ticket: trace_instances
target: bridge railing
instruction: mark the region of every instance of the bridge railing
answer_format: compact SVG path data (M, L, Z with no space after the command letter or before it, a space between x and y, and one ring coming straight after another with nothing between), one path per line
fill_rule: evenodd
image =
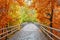
M56 35L52 32L50 31L51 30L53 31L54 30L58 32L60 32L60 29L58 29L51 27L41 24L39 25L42 27L40 27L43 32L52 40L54 40L53 36L54 37L58 39L59 40L60 40L60 37ZM50 30L49 30L47 29L51 29ZM52 36L51 37L51 35L52 35Z
M20 24L16 25L3 28L0 29L1 32L2 30L2 33L0 33L0 40L3 40L1 39L5 38L10 35L16 32L17 30L18 32L18 26L20 26Z

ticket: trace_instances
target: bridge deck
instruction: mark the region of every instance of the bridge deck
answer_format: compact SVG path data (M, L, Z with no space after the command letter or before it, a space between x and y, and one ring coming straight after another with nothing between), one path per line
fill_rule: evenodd
M49 40L47 36L41 31L40 30L40 29L34 24L31 23L26 25L18 32L11 38L8 40Z

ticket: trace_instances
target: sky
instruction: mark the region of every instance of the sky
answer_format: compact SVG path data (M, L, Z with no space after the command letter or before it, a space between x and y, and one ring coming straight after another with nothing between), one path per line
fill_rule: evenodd
M24 1L29 7L31 5L33 1L31 0L26 0Z

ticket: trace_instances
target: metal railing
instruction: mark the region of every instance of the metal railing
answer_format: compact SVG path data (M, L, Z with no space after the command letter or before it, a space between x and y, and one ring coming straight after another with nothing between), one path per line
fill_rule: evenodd
M16 32L16 31L18 31L18 27L17 26L20 25L19 23L18 25L10 26L9 27L1 28L0 31L3 31L2 33L0 33L0 40ZM4 32L4 31L6 31Z
M53 36L54 37L58 39L59 40L60 40L60 37L56 35L52 32L51 32L46 28L49 28L51 30L56 30L54 31L60 32L60 29L58 29L47 26L40 23L40 26L42 27L40 27L43 32L52 40L54 40ZM53 37L51 37L52 34Z

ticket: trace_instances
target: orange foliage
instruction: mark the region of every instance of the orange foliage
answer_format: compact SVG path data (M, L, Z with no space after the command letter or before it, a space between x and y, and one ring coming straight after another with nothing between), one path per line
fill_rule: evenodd
M7 22L11 19L7 12L8 12L8 6L5 0L0 0L0 26L5 26Z
M21 5L19 6L23 6L24 5L23 0L15 0Z
M55 5L54 11L53 22L53 27L57 29L60 29L60 6ZM56 31L53 30L53 33L58 36L60 37L60 33ZM59 40L55 38L53 38L56 40Z
M50 18L51 7L50 0L38 0L34 3L36 4L33 4L35 9L37 10L37 15L38 13L37 18L38 19L43 23L47 23L45 24L48 25L50 24L49 18Z
M37 10L37 18L39 22L44 23L46 23L49 27L50 23L50 20L47 20L50 18L51 12L51 8L55 9L53 11L54 16L53 14L53 23L52 21L53 25L51 25L55 28L60 29L60 4L59 0L34 0L33 4L29 7L32 8L33 8ZM60 37L60 33L56 31L53 30L53 33L58 36ZM55 38L55 40L56 40L56 39Z

